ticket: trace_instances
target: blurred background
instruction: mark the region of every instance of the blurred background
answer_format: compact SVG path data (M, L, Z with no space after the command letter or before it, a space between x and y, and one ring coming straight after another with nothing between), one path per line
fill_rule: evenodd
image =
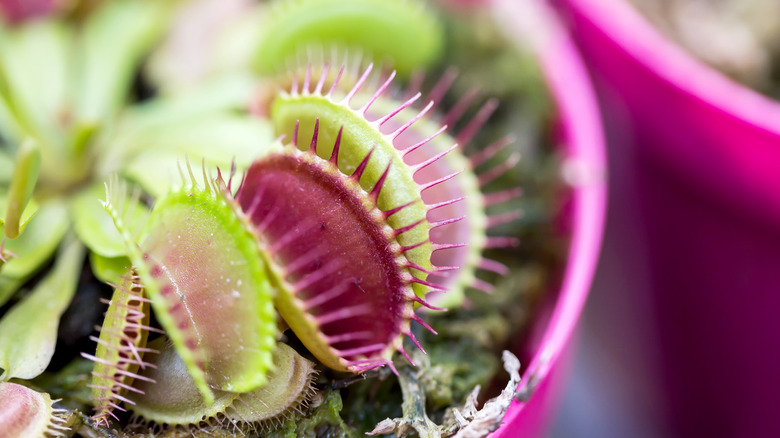
M601 102L608 141L609 171L609 201L604 244L592 290L582 318L572 374L549 437L780 436L780 377L776 374L780 363L780 219L777 212L780 183L780 106L776 101L780 87L780 3L776 0L631 0L564 0L554 2L569 26L591 70Z

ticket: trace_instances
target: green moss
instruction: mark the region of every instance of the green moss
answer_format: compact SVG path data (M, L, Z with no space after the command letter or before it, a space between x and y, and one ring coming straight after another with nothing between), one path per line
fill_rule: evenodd
M321 400L318 405L307 412L297 414L286 420L283 425L266 436L269 438L313 438L317 437L340 438L358 438L357 432L342 420L341 415L343 404L340 393L334 389L321 392L318 396Z

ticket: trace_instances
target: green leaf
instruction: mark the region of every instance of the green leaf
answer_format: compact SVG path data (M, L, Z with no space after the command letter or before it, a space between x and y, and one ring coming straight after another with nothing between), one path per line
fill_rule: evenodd
M92 271L96 278L105 283L120 284L123 278L127 273L132 264L128 257L105 257L93 252L90 255L90 264Z
M4 150L0 149L0 185L4 185L10 183L11 177L13 171L14 165L14 161L9 151ZM4 132L2 130L3 127L1 117L0 118L0 132Z
M172 126L182 126L188 123L193 125L202 118L234 112L245 108L248 103L248 98L256 87L256 79L246 74L234 74L206 82L198 87L196 91L188 92L156 99L128 108L120 120L117 128L105 142L113 149L131 154L147 148L145 142L149 137L153 137L160 131Z
M208 167L218 166L228 172L234 159L238 170L248 167L254 159L271 152L278 151L280 146L274 140L272 130L268 122L263 119L232 115L212 116L187 121L149 132L149 137L137 137L146 146L146 151L133 158L124 169L123 175L139 183L143 188L154 196L158 197L167 193L173 188L181 187L177 163L182 162L187 158L194 163L199 163L204 159Z
M5 83L2 72L2 67L0 67L0 129L6 141L13 143L18 143L23 136L23 130L15 116ZM5 36L10 30L0 22L0 44L9 37ZM0 171L0 181L3 177L3 173ZM6 175L10 176L10 170Z
M0 366L3 370L0 379L4 381L12 378L31 379L41 374L49 364L54 351L60 317L71 301L76 289L84 257L84 248L76 239L69 239L61 251L53 270L36 287L30 295L11 309L0 321Z
M280 72L294 55L310 48L337 46L357 49L374 61L389 60L400 75L408 75L415 70L423 68L431 64L442 55L444 47L444 29L433 12L420 1L396 0L310 0L300 1L277 2L266 15L264 22L257 24L263 28L263 33L259 40L253 64L257 71L264 74Z
M63 23L50 20L39 20L5 32L0 42L0 75L5 87L1 94L5 95L6 112L10 112L23 134L42 139L44 148L60 143L57 133L64 119L70 115L68 106L69 96L68 84L70 79L72 31Z
M15 143L19 142L23 137L23 130L13 113L12 107L4 94L2 80L2 76L0 73L0 130L7 142ZM2 182L4 175L0 172L0 182ZM3 39L2 29L0 29L0 39ZM10 175L10 170L6 175Z
M26 207L33 193L39 174L41 155L36 141L28 140L23 143L18 151L8 195L5 217L0 220L4 228L5 236L11 239L17 238L20 233L20 228Z
M39 207L35 200L31 199L27 204L20 218L20 223L19 227L20 231L24 231L28 223L37 212ZM2 188L0 188L0 211L6 211L8 204L8 193ZM4 222L2 218L0 218L0 241L3 241L4 229Z
M145 55L163 31L169 6L167 2L147 1L114 0L110 2L104 2L101 8L95 11L85 24L79 47L79 65L82 69L79 76L77 105L76 112L79 120L94 121L101 120L114 115L124 102L130 88L134 73Z
M126 252L124 241L117 230L110 215L104 209L101 202L105 197L105 189L102 185L95 185L83 191L76 196L71 205L71 212L74 223L75 230L82 242L93 252L108 258L124 256ZM141 203L133 203L128 207L133 209L129 216L133 223L143 224L149 213Z
M28 222L24 233L17 239L5 241L5 249L16 255L5 264L0 272L0 278L5 277L12 279L27 279L41 267L52 255L68 229L69 221L65 205L59 201L52 201L41 205L35 216Z
M8 277L0 276L0 306L6 303L11 297L24 283L22 280Z

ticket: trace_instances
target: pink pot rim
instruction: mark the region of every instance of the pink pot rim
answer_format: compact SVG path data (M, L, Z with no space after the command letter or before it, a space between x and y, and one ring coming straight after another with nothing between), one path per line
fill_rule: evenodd
M696 196L763 227L775 228L780 218L780 174L777 170L780 165L780 103L734 81L694 58L660 33L626 0L552 0L569 17L582 52L599 78L607 82L632 115L635 125L649 131L642 135L649 138L638 150L647 166L691 190Z
M564 271L559 296L540 338L539 345L525 371L519 390L531 390L548 375L557 362L573 333L590 288L600 251L606 210L606 181L605 142L598 103L586 68L573 41L547 5L539 0L495 0L495 9L498 20L510 24L531 10L525 5L521 7L520 3L533 4L533 19L545 23L531 41L532 48L548 81L549 88L557 107L559 120L564 132L564 172L573 184L572 230L568 261ZM491 436L517 436L513 425L525 406L534 400L532 394L529 402L515 402L506 415L503 426ZM528 36L515 26L507 25L506 30L510 37L518 41Z
M780 135L780 104L772 99L736 82L688 54L680 47L657 31L634 7L624 0L565 0L579 11L584 12L597 27L612 37L614 43L632 56L674 87L713 107L732 114L757 127Z

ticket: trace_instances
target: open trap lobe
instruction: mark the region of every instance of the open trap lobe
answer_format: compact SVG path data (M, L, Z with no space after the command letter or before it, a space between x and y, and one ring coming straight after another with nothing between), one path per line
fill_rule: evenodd
M400 248L393 238L393 231L385 223L381 212L375 208L368 195L327 162L310 153L295 153L266 157L253 164L236 196L237 200L270 247L275 265L283 267L283 277L299 308L313 323L319 333L301 333L296 320L302 316L279 310L305 344L313 336L322 338L339 356L338 363L319 357L328 366L339 369L352 368L368 358L388 357L391 347L408 328L411 290L408 285Z

